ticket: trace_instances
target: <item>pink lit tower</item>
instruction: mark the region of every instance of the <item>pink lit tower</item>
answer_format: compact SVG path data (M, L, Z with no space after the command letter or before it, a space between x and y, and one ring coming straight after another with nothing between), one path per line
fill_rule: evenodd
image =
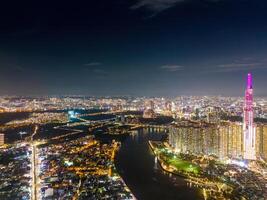
M243 145L244 159L253 160L257 159L256 158L255 143L255 127L253 121L253 97L252 76L250 72L247 76L247 85L245 93L244 113L243 124Z

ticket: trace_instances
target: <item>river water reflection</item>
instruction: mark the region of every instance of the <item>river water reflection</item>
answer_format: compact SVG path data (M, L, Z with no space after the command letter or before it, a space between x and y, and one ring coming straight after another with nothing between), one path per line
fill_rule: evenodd
M166 173L159 167L151 150L148 144L148 140L159 140L166 136L166 133L162 130L150 128L145 128L134 132L128 137L124 140L116 158L116 166L120 175L122 176L124 180L136 197L137 199L142 200L175 200L183 199L190 200L203 200L202 190L196 187L192 187L183 179L179 177Z

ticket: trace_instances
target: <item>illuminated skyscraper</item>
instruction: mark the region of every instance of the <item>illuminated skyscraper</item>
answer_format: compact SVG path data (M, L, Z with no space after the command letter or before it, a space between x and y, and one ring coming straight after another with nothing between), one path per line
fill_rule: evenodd
M255 133L255 127L253 121L253 94L252 79L252 75L249 73L247 76L247 85L245 93L244 111L243 124L243 145L244 159L247 159L252 160L256 159L255 138L256 140Z

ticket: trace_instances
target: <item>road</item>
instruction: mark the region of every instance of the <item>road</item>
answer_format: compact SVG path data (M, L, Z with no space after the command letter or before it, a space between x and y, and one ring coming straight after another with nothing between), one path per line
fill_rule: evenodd
M36 151L36 144L34 143L34 139L33 139L37 132L39 127L36 124L33 134L31 136L31 140L30 142L32 150L32 154L31 161L32 170L30 171L32 171L31 175L32 179L32 200L34 200L38 199L37 196L37 182L38 176L36 171L37 167L36 162L37 164L36 158L37 160Z

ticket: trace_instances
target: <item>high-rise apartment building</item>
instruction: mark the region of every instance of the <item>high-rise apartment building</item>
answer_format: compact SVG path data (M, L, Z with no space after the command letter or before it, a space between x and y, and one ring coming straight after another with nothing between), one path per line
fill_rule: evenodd
M0 133L0 145L3 145L4 143L4 134L2 133Z

